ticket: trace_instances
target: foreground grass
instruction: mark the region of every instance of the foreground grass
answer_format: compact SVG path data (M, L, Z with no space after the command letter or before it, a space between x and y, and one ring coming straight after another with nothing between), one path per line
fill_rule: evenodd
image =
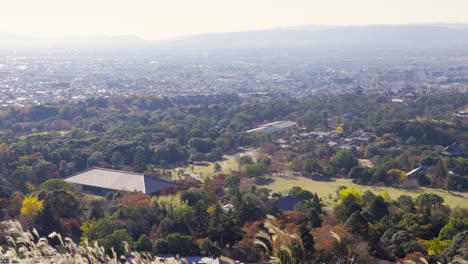
M382 187L366 186L355 184L349 179L335 179L329 182L312 180L304 177L284 176L281 177L277 176L272 177L273 181L266 187L271 189L275 192L285 193L294 186L299 186L304 189L317 193L320 198L328 205L332 205L335 203L332 199L336 197L336 191L339 186L343 186L357 188L363 191L369 190L377 194L382 192L387 191L392 199L396 199L401 195L408 195L414 198L423 193L433 193L441 196L444 200L446 205L448 205L453 208L457 206L461 207L468 208L468 199L455 196L444 190L425 188L420 188L416 190L411 190L399 189L391 187ZM332 198L330 199L330 194Z
M48 237L40 237L36 230L24 230L21 224L17 221L4 221L0 223L5 230L2 230L7 242L0 247L0 263L39 264L57 263L70 264L97 264L101 263L114 264L126 263L145 264L169 264L188 263L187 259L165 258L160 258L144 252L140 253L135 251L130 251L128 244L124 242L126 254L119 257L112 248L110 256L107 251L97 243L89 244L86 239L83 244L77 244L71 239L66 237L64 238L59 234L53 231ZM55 247L50 244L48 238L57 238L60 243L58 247ZM224 257L218 258L224 263L233 264L236 263L228 258Z

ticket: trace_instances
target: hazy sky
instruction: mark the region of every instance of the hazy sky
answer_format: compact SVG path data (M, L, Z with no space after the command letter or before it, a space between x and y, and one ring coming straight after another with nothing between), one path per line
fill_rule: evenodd
M136 35L140 37L153 40L170 38L176 36L209 32L221 32L292 26L308 24L335 25L392 24L435 22L468 23L468 0L298 0L103 0L0 0L0 32L14 33L48 37L114 35Z

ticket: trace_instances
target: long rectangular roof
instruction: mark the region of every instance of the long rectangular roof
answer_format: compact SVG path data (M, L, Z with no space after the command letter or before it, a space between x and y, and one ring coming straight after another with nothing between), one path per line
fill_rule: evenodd
M93 168L65 179L68 182L77 184L97 187L107 189L132 192L152 193L159 191L168 186L174 186L178 185L174 182L162 180L139 173L114 170L102 168Z
M278 121L262 125L256 128L246 131L248 133L265 131L270 128L282 129L280 130L296 126L299 125L295 122L286 120L287 121Z

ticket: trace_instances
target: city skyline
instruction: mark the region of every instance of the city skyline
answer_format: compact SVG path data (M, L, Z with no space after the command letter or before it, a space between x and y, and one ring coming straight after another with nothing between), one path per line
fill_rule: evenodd
M289 27L305 25L341 25L345 26L379 24L445 23L468 23L468 18L465 11L468 10L468 3L462 0L436 1L415 0L411 2L400 0L390 2L386 1L357 0L353 1L331 0L326 3L302 0L290 1L275 0L271 1L264 0L250 1L242 0L229 2L211 0L189 1L178 0L169 2L141 0L132 1L110 0L90 1L53 0L35 1L26 0L12 1L8 0L2 2L0 10L0 32L48 38L134 35L147 40L163 40L180 36L218 32L246 31L270 28Z

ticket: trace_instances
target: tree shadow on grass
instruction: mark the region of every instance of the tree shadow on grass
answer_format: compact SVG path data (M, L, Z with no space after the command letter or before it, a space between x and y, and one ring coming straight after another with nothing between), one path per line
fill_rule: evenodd
M315 177L310 179L313 179L311 180L322 182L335 182L336 180L332 178L326 177Z
M210 164L211 163L205 162L193 162L193 165L205 167L208 167Z
M270 184L275 181L273 180L275 179L269 178L268 178L259 176L254 178L253 179L256 185L257 185L265 186Z

